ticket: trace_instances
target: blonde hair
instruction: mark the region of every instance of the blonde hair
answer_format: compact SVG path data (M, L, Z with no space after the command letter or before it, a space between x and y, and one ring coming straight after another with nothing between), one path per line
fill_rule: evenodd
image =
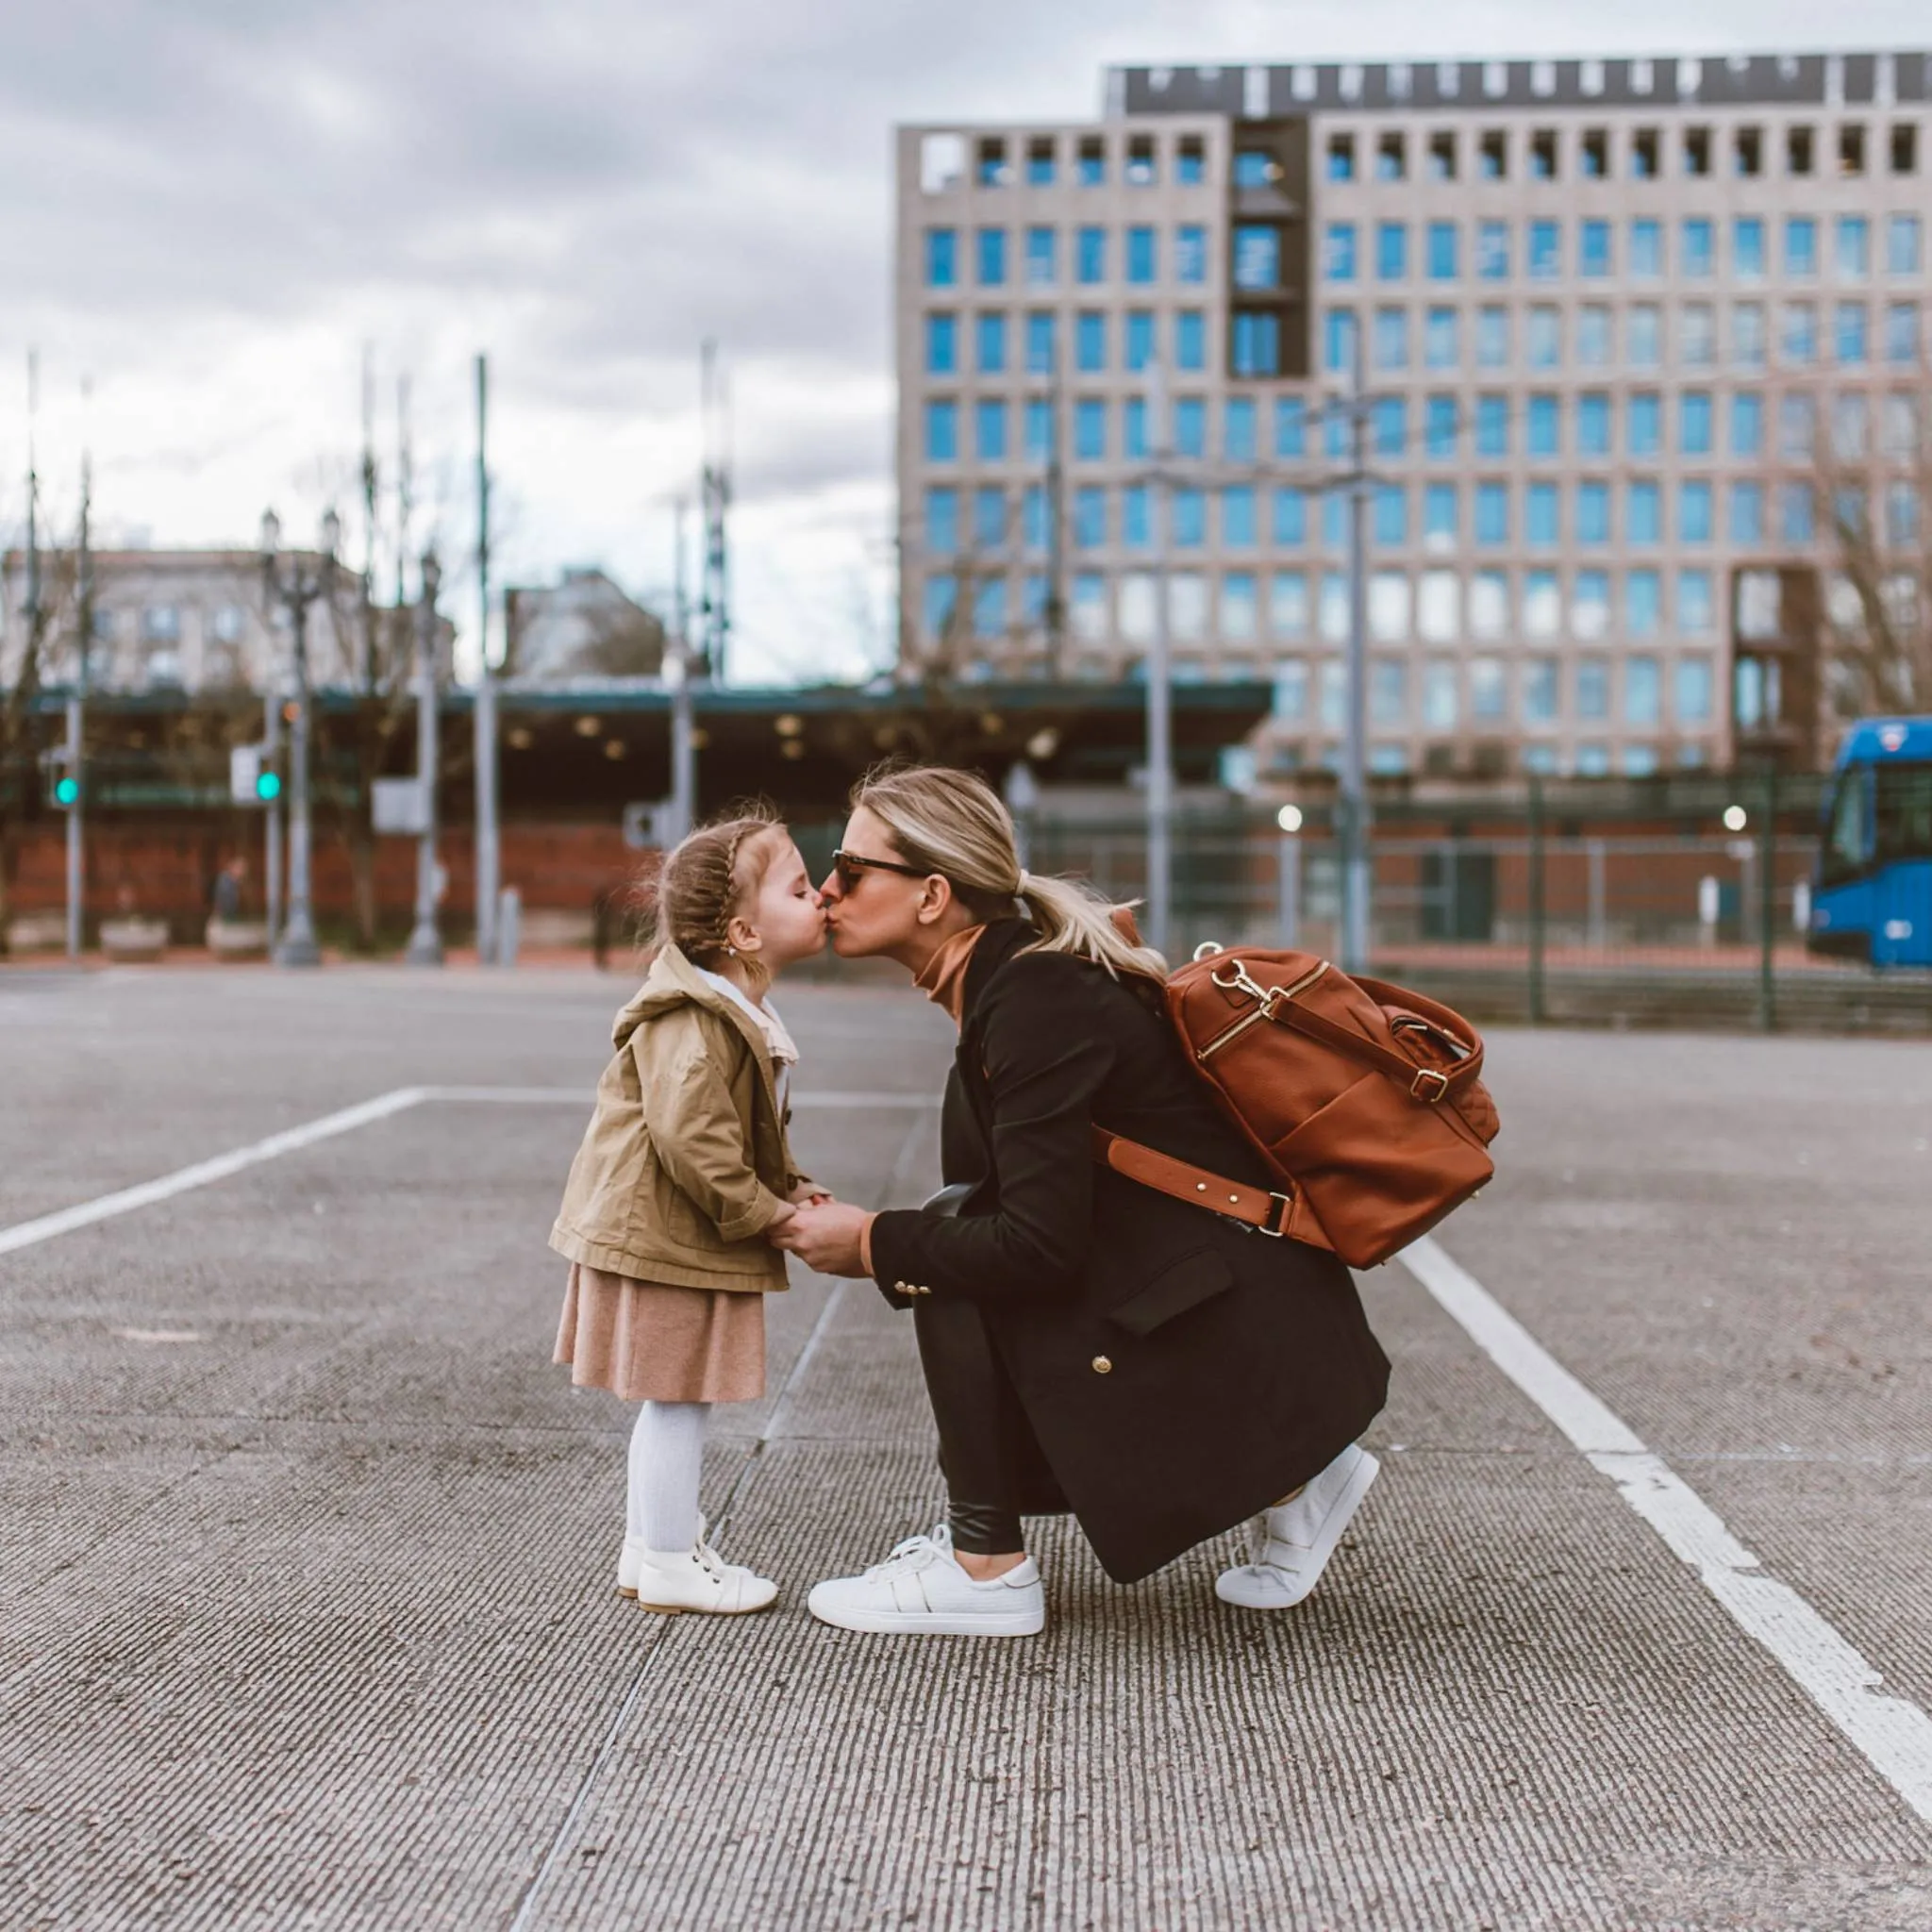
M771 855L762 849L770 833L783 828L783 822L771 807L761 801L749 804L691 833L665 856L656 881L652 947L674 943L697 964L707 965L730 952L729 923L762 877ZM754 956L745 956L745 966L757 976L763 971Z
M1074 880L1034 875L1021 867L1012 818L994 790L976 774L941 767L886 767L868 773L849 796L852 808L864 808L883 824L895 849L908 861L946 878L960 902L981 921L1009 915L1019 900L1041 936L1024 950L1068 954L1100 965L1116 978L1124 974L1164 984L1168 966L1158 951L1128 941L1111 916L1116 909Z

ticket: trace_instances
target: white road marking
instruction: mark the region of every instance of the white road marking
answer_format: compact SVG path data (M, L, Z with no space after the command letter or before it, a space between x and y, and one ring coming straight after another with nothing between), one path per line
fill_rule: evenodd
M1932 1717L1908 1700L1881 1691L1881 1675L1850 1642L1789 1586L1764 1574L1757 1557L1739 1541L1718 1515L1604 1403L1548 1354L1499 1303L1432 1239L1424 1237L1396 1257L1601 1474L1615 1483L1624 1501L1698 1576L1739 1626L1763 1646L1923 1821L1932 1824Z

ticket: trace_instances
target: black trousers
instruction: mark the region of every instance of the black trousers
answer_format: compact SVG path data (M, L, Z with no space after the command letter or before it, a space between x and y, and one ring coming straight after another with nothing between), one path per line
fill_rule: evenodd
M955 1548L971 1554L1001 1555L1024 1549L1021 1515L1062 1513L1067 1506L978 1308L968 1302L933 1299L921 1300L913 1311L922 1364L939 1438L940 1460L948 1491L948 1520Z

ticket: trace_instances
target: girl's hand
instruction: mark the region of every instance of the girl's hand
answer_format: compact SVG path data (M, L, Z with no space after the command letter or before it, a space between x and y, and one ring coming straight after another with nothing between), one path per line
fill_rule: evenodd
M817 1205L830 1202L834 1198L829 1192L818 1188L808 1181L800 1181L787 1197L793 1206Z
M872 1216L866 1209L834 1200L795 1209L782 1230L773 1236L774 1245L798 1256L817 1273L862 1278L867 1272L862 1261L861 1236Z
M767 1240L771 1239L796 1218L798 1210L795 1206L789 1204L782 1204L765 1229Z

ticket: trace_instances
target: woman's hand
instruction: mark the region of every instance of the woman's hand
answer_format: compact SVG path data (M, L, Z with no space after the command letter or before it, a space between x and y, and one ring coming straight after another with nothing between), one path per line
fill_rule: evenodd
M796 1208L781 1228L775 1222L768 1236L775 1246L798 1256L809 1267L821 1274L863 1278L867 1272L862 1259L861 1237L872 1217L868 1210L829 1199Z

